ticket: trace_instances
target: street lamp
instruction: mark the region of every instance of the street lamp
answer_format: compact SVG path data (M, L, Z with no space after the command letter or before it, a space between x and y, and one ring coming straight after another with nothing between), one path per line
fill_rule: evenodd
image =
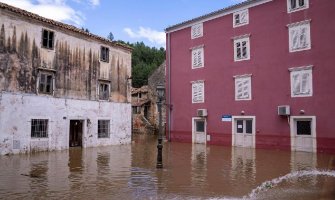
M163 146L162 141L162 101L164 97L165 89L164 85L158 84L156 87L156 88L158 99L157 103L159 115L159 126L158 143L157 148L158 152L157 157L157 161L156 168L163 168L162 157L162 150Z

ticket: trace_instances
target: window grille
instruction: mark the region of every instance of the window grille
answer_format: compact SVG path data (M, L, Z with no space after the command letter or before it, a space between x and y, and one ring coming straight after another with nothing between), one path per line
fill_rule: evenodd
M31 137L34 138L47 138L48 136L48 120L46 119L32 119L31 122Z
M107 138L109 137L110 127L110 120L98 120L98 138Z

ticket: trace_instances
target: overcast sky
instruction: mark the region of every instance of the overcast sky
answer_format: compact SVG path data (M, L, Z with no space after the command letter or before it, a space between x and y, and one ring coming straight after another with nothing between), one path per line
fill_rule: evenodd
M83 27L89 29L91 33L104 37L111 31L114 35L115 40L122 40L131 42L142 41L147 45L158 47L165 47L165 36L164 29L170 26L223 8L244 1L242 0L0 0L0 1L40 15L44 17L52 19L73 25L79 28Z

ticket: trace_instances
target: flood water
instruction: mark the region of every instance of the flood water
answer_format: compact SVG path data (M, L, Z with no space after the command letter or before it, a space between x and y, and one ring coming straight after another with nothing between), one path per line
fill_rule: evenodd
M313 199L335 199L335 155L272 150L233 148L229 147L197 145L181 143L164 143L163 154L163 169L156 169L156 138L152 136L136 135L131 145L116 146L84 149L78 148L63 151L35 153L27 155L0 156L0 199L177 199L301 199L306 200Z

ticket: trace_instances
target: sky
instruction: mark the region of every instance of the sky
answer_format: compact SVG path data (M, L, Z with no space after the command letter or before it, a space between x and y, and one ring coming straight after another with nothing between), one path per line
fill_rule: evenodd
M165 46L165 34L164 29L168 27L193 18L242 2L244 0L0 0L2 2L37 14L50 19L73 25L79 28L86 28L92 33L106 38L111 31L114 36L114 40L121 40L132 43L142 41L148 46L160 48Z

